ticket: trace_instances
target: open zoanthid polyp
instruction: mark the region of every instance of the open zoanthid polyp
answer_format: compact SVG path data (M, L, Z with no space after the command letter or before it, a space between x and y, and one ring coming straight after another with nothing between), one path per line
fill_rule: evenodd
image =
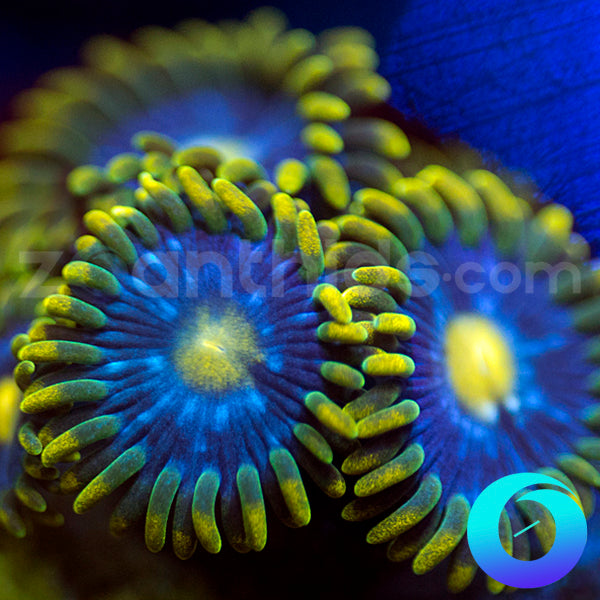
M519 198L500 177L484 169L452 171L448 166L427 165L411 176L396 181L393 195L358 190L350 209L388 227L401 240L407 242L394 220L411 206L420 224L418 250L411 255L412 296L401 310L416 323L416 332L401 348L416 364L400 397L418 404L421 416L412 424L381 435L364 434L362 444L344 461L342 472L358 477L354 489L357 498L343 510L346 520L363 521L379 516L366 538L370 544L388 543L388 558L398 561L411 559L414 573L425 574L448 558L448 588L455 593L469 586L478 571L465 537L470 507L484 487L510 473L542 470L567 484L578 497L587 516L592 513L600 480L600 452L597 360L600 316L598 272L583 238L573 231L573 215L563 206ZM548 551L554 540L551 514L535 503L510 503L503 515L500 532L507 551L523 561ZM344 410L358 421L359 439L373 419L384 419L389 407L355 408L351 402ZM514 540L511 534L538 520L543 524ZM498 593L505 586L489 579L489 590Z
M332 444L357 437L356 423L339 406L349 399L398 395L400 380L413 372L412 360L397 351L399 341L414 332L412 320L397 313L411 288L403 272L388 265L406 260L406 249L389 230L386 236L390 257L379 253L368 218L316 223L306 203L249 176L243 183L214 176L208 180L189 164L177 168L170 188L146 172L139 174L135 196L141 209L119 206L87 213L84 220L90 233L76 240L77 258L63 268L64 288L44 301L47 317L35 322L27 335L16 339L15 348L21 361L15 372L24 393L21 409L32 416L30 427L38 433L41 465L62 470L56 489L75 495L74 510L82 513L119 488L124 491L110 521L115 533L144 517L147 547L157 552L165 545L171 515L174 551L184 559L192 554L198 540L209 553L221 550L221 530L238 551L262 550L268 537L265 497L282 520L290 526L307 525L311 512L299 466L331 497L344 495L345 481L333 464ZM253 192L268 203L263 212L252 199Z
M171 29L150 26L136 31L129 41L106 35L93 38L83 47L81 66L57 68L43 75L32 89L22 92L13 102L14 118L0 126L0 233L4 246L0 262L0 332L14 320L30 319L37 298L31 296L30 284L41 262L43 271L56 275L69 259L70 243L79 230L82 216L88 210L132 203L130 191L119 187L135 168L155 174L163 169L175 147L181 150L202 147L227 159L239 157L261 162L282 191L293 195L312 185L333 210L350 202L350 181L393 169L390 162L409 153L408 141L397 126L367 113L390 96L390 84L376 72L379 60L371 34L358 28L337 28L315 35L305 29L289 29L285 17L276 9L264 8L252 12L246 19L215 24L192 18ZM141 166L139 155L131 152L131 141L146 155ZM361 166L366 160L371 167L366 174ZM160 140L150 133L161 131Z

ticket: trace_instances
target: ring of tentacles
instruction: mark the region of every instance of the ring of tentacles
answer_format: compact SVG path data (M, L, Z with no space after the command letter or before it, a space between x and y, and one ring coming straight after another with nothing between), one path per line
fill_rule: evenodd
M74 167L90 162L102 165L117 153L127 151L131 137L145 130L168 132L180 147L203 146L219 147L227 155L252 157L276 172L281 190L294 194L311 173L317 181L323 181L323 170L340 170L339 162L332 158L346 150L374 151L377 156L397 158L407 153L406 144L384 120L355 118L359 113L386 100L391 90L387 81L375 72L378 62L372 37L364 30L339 28L316 36L303 29L287 30L284 16L269 8L253 12L246 20L219 26L192 19L171 30L150 27L137 31L131 43L107 36L92 39L83 50L83 67L55 69L42 77L35 88L22 93L14 102L15 120L5 123L0 134L0 149L3 159L0 167L6 204L2 217L26 225L22 206L25 198L35 199L39 221L30 227L46 226L45 242L53 231L50 249L61 247L71 233L64 223L69 213L64 208L73 204L64 195L64 176ZM161 161L164 144L151 147L156 153L147 158L146 171ZM84 192L91 179L82 176L71 187L76 194ZM105 184L120 180L119 169L109 169ZM143 133L135 138L138 145L147 147L148 142ZM301 159L282 162L282 157Z
M357 437L356 423L337 406L350 396L387 397L399 393L399 380L413 372L412 360L397 351L398 343L414 332L413 320L396 312L411 290L403 272L388 265L406 260L405 247L388 231L387 259L372 244L387 231L367 219L352 217L346 222L316 224L306 203L276 190L263 213L250 196L258 190L263 201L267 186L258 181L232 182L217 176L208 182L190 165L176 170L176 191L143 172L136 193L140 209L120 206L88 212L84 221L90 233L76 241L77 258L64 267L65 288L44 300L47 317L33 323L28 335L17 338L14 345L20 361L15 373L24 394L21 409L32 416L26 426L39 444L24 444L45 468L59 467L61 474L53 489L76 495L74 510L81 514L118 488L124 491L111 517L111 529L117 533L144 516L146 544L154 552L164 547L172 515L172 541L177 556L188 558L198 542L211 553L221 550L221 529L236 551L261 550L267 541L266 499L285 524L301 527L310 520L310 507L298 465L329 495L337 498L345 492L344 480L332 463L331 440ZM400 422L408 422L418 415L415 403L407 403Z
M480 168L457 174L445 166L429 165L396 183L394 196L366 190L357 191L350 211L377 220L404 241L399 219L411 207L422 225L412 234L420 236L419 251L412 254L410 277L414 292L401 311L415 321L417 331L401 348L415 363L415 374L408 379L399 398L419 404L420 416L413 424L381 433L370 431L371 424L393 417L397 405L350 403L343 409L358 422L360 443L341 466L344 473L358 477L354 489L357 498L346 506L342 515L349 521L368 521L377 517L366 538L370 544L388 543L387 555L393 562L411 559L414 573L425 574L448 558L448 588L455 593L469 586L478 571L465 537L470 505L489 483L509 473L541 470L570 486L588 516L594 511L595 489L600 487L600 405L593 399L598 393L598 340L594 337L600 330L599 276L584 239L573 231L573 216L564 206L548 203L541 205L518 198L498 176ZM500 530L505 550L524 561L548 551L553 542L553 521L549 513L536 503L511 503L503 513ZM537 520L543 524L526 535L512 536ZM504 586L488 578L488 587L497 594Z
M104 35L93 39L82 49L83 66L54 69L40 78L35 87L20 94L13 103L15 118L0 127L0 234L4 242L0 268L0 330L10 320L30 318L34 303L29 285L39 260L46 271L57 261L56 275L65 262L37 252L66 252L85 210L133 203L130 191L119 186L135 169L159 176L171 156L189 165L192 149L204 148L214 156L252 158L265 166L281 190L294 196L302 188L314 187L333 210L350 202L350 179L368 181L397 174L391 162L410 152L405 135L394 125L369 113L389 97L390 85L376 71L379 61L371 34L358 28L335 28L315 36L305 29L288 29L284 15L267 7L252 12L245 20L216 24L190 19L171 29L148 27L136 31L130 42ZM132 137L135 148L145 153L143 164L129 150ZM34 252L23 261L23 250ZM154 136L153 131L162 131L168 135Z
M357 30L330 31L315 38L301 29L287 32L278 14L262 11L234 27L185 22L174 31L145 28L135 36L135 46L104 37L88 46L85 68L54 71L17 103L21 118L4 131L2 171L11 183L3 191L2 234L24 226L22 207L34 200L41 216L29 231L38 248L64 248L74 221L59 205L68 193L86 200L78 205L107 207L85 216L91 235L78 240L78 259L65 267L66 288L46 300L48 316L14 343L22 362L15 373L26 396L21 407L32 416L18 431L28 477L48 478L62 470L57 489L77 495L75 510L83 511L117 488L126 490L111 522L116 532L146 513L146 541L152 551L162 548L172 512L174 549L183 559L193 552L196 537L209 552L221 548L219 524L237 550L261 549L267 539L263 491L283 520L294 527L308 522L310 511L297 462L332 496L343 493L343 480L333 466L330 439L359 437L341 470L359 478L344 518L363 521L388 513L368 534L369 543L387 543L391 560L413 559L414 572L426 573L449 556L449 589L464 590L477 573L464 536L470 503L489 481L514 471L542 469L573 487L587 515L592 512L598 475L600 410L592 399L599 389L593 366L598 360L598 277L583 240L572 233L572 215L562 207L523 201L487 170L455 174L444 167L406 162L410 147L403 133L391 123L364 115L387 97L389 85L374 73L377 60L369 36ZM526 560L552 545L552 522L541 508L510 505L503 516L501 531L507 551ZM226 105L222 129L193 128L188 98L201 99L195 118L205 125L216 99L203 88L219 72L217 102ZM348 214L316 225L306 204L292 197L323 198L330 212L348 209L352 183L372 186L356 192ZM268 97L276 125L245 132L237 126L262 110ZM399 310L411 287L403 274L406 248L411 251L416 294ZM30 508L41 510L43 498L27 483L16 496ZM133 138L143 157L122 151L138 129L167 130L174 139L144 131ZM534 519L545 522L534 537L509 535ZM192 417L203 416L214 430L203 438ZM225 425L243 423L238 440L226 440ZM17 532L24 531L18 513L2 518ZM266 427L260 418L267 402L277 402ZM170 373L171 386L152 384L158 373ZM91 160L97 165L77 168L66 181L69 167ZM287 322L298 337L278 338ZM247 155L264 159L269 169L258 167ZM178 426L178 437L168 436L168 425ZM10 431L2 440L15 439L14 419ZM175 258L184 249L190 265ZM14 405L15 390L2 396ZM123 185L135 176L141 187ZM226 161L242 149L246 157ZM493 592L503 587L489 580Z
M86 209L138 204L133 186L124 184L144 171L172 186L177 185L176 170L181 165L194 166L208 181L216 174L222 178L257 183L251 191L261 209L267 208L275 186L262 180L267 174L246 156L262 157L281 190L293 194L303 189L319 196L332 211L349 203L351 180L368 181L398 173L389 161L406 155L410 150L405 136L396 125L368 116L369 109L387 99L390 85L375 72L378 61L373 38L361 29L339 28L315 36L303 29L287 30L284 16L272 9L258 9L243 21L214 25L196 20L183 23L174 29L146 28L135 33L132 43L105 36L92 40L83 51L83 67L55 69L41 78L34 89L22 93L14 102L16 120L3 125L0 135L0 233L4 244L0 269L0 332L6 333L15 322L32 318L38 295L39 276L46 271L57 275L71 253L69 245ZM16 453L18 433L31 453L39 448L26 429L16 428L10 448ZM26 456L26 468L40 476L51 477L54 469L42 468ZM11 531L25 531L15 512L11 511ZM7 479L7 497L14 501L14 476ZM130 138L141 155L129 151ZM162 128L169 136L147 131ZM24 250L34 251L23 263ZM246 158L236 158L238 150L244 150ZM13 390L5 398L9 405L14 396ZM43 504L36 495L36 506L39 510ZM11 460L14 469L21 460Z

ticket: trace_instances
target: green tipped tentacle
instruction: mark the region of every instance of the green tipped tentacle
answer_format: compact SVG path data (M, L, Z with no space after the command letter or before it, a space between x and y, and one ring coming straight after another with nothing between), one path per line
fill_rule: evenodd
M18 260L26 238L26 250L70 253L70 242L82 210L153 204L166 211L182 230L189 225L169 188L176 192L189 185L191 173L177 174L179 166L195 169L201 179L215 176L237 182L267 178L264 170L245 158L227 159L213 147L181 147L167 132L141 131L132 138L133 152L124 152L103 164L85 165L108 132L115 131L132 116L182 95L205 89L215 90L227 97L238 90L286 105L299 117L293 142L305 146L304 159L284 159L272 167L280 190L293 196L315 184L332 207L349 204L350 196L347 169L341 158L346 152L358 150L380 164L392 168L390 161L404 158L410 151L410 144L401 129L384 120L357 115L387 100L391 91L388 83L375 72L379 63L370 34L356 35L356 29L338 29L315 36L303 29L288 30L284 16L273 9L258 9L233 26L189 20L173 28L145 27L134 33L130 42L105 35L92 39L83 50L83 66L55 69L40 78L34 89L23 92L14 103L14 118L0 129L0 232L5 241L0 269L0 278L6 285L0 286L0 330L13 317L30 318L36 305L29 283L36 266ZM194 200L212 231L222 231L227 223L213 197L203 188ZM106 267L92 238L85 239L77 249L82 259L96 255L95 265ZM109 219L119 220L111 213L91 236L101 239L116 233ZM122 260L133 258L125 240L112 239ZM66 254L44 267L43 271L58 276ZM122 184L140 176L144 192L135 194ZM228 143L241 143L233 134L224 142L226 155ZM334 162L322 167L327 158Z
M23 423L18 409L22 394L14 381L4 376L0 380L0 450L3 459L2 488L0 492L0 528L16 538L23 538L29 533L33 525L42 524L55 527L61 526L64 521L63 516L49 505L47 492L51 481L59 475L54 468L43 468L38 457L44 449L38 438L36 429L26 422ZM23 341L22 337L18 342L13 343L13 350L18 351Z
M77 494L73 509L80 514L128 484L132 490L119 503L111 519L111 529L118 534L145 514L147 547L156 553L165 546L171 516L174 552L182 559L192 555L197 541L211 553L222 549L218 507L222 473L208 468L191 483L177 465L166 464L151 482L145 479L150 457L142 442L111 455L109 463L94 455L86 456L86 447L118 439L124 424L117 416L104 416L77 422L77 410L104 403L112 391L110 382L89 378L66 380L35 372L53 364L101 365L109 357L92 343L77 341L79 329L103 333L108 316L91 303L80 300L72 293L80 289L104 295L118 304L126 291L114 273L134 266L145 250L158 247L161 236L158 223L176 233L197 226L212 235L232 228L250 243L264 242L272 230L274 251L282 257L297 255L300 275L307 281L307 294L323 318L314 335L337 358L322 362L320 369L324 384L354 397L355 412L344 410L325 393L314 391L302 399L308 422L295 425L293 445L272 450L267 458L280 492L278 512L286 513L285 523L298 527L310 521L310 507L299 467L330 497L341 497L347 488L343 477L333 464L332 439L366 438L417 418L414 403L393 404L400 391L397 379L411 370L409 359L397 353L378 354L380 342L389 351L414 334L414 322L400 313L399 306L411 293L407 276L374 251L347 272L346 283L328 276L341 268L326 266L333 250L322 243L322 231L338 229L352 256L374 233L366 220L352 216L350 221L315 221L305 202L280 191L263 178L265 172L246 163L228 170L219 168L224 163L206 160L214 154L197 150L179 155L161 175L150 173L134 161L117 169L122 185L137 181L136 206L112 206L107 213L97 209L86 214L85 223L93 235L85 235L78 241L79 256L63 268L66 285L61 294L50 297L44 304L49 319L34 325L15 347L21 361L18 369L24 390L23 411L41 417L68 410L66 419L52 418L41 428L32 427L22 442L40 454L41 465L47 469L85 457L63 471L56 485L63 494ZM261 550L266 543L267 525L262 483L256 465L245 463L237 468L235 492L242 511L236 518L233 505L223 509L222 520L231 513L232 522L222 523L228 539L238 550ZM147 133L136 141L146 151L167 151L166 140ZM406 252L390 231L379 225L374 231L392 241L391 262L400 262ZM355 417L374 404L389 407L389 413L372 415L357 426ZM246 182L230 181L222 176L239 177L243 170ZM367 376L377 385L364 390ZM261 207L252 198L260 197Z
M600 281L598 268L586 262L589 254L586 243L572 231L573 219L568 210L558 205L537 206L533 200L525 201L518 197L500 177L481 168L454 173L449 166L420 164L417 168L405 166L412 176L397 178L390 189L362 189L355 192L350 212L386 228L410 251L419 249L423 239L439 247L455 232L463 245L476 247L489 231L500 255L510 257L522 251L528 260L560 265L562 260L574 264L581 278L579 287L571 272L558 272L554 300L570 307L576 330L591 336L598 334ZM346 458L341 469L345 474L359 476L355 489L356 498L343 511L344 518L351 521L369 520L380 515L380 523L374 525L366 538L372 543L391 542L387 554L392 561L413 558L413 570L425 574L449 556L448 587L455 594L469 586L477 570L465 540L469 503L462 496L454 496L441 505L442 484L436 471L424 475L417 489L409 488L407 498L401 506L391 497L392 487L412 475L419 476L421 465L413 447L405 445L411 423L418 419L420 409L409 400L397 404L393 391L379 390L377 386L347 404L344 409L357 421L359 444ZM575 415L591 430L589 436L580 439L570 452L557 457L550 471L560 480L569 481L587 515L593 508L593 488L600 488L600 445L595 433L600 431L600 405L592 405L581 415ZM375 332L408 339L415 333L415 325L411 319L392 310L387 315L384 296L377 300L372 290L355 300L349 287L343 296L354 310L364 309L375 314L375 320L367 327L371 339ZM384 266L357 268L351 275L359 284L385 288L400 303L411 295L410 274ZM415 367L410 358L387 349L364 358L360 371L367 376L384 374L410 378ZM383 240L383 236L374 234L371 240L355 225L352 233L358 245L342 248L345 216L335 220L341 232L326 250L326 261L340 260L336 256L352 257L353 252L367 254L367 247L375 248L374 240ZM528 556L527 536L522 536L506 551L519 558ZM600 364L600 345L595 339L590 342L589 361ZM600 372L594 372L589 381L590 394L598 397ZM506 541L509 530L519 531L514 516L502 520ZM495 594L503 590L503 585L490 579L487 586ZM390 265L391 254L377 249ZM392 507L396 511L385 517Z

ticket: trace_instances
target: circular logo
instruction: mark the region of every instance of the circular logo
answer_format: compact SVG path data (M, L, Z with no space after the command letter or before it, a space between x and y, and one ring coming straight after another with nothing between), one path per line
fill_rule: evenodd
M561 482L551 477L534 473L522 473L503 477L486 488L474 503L470 513L467 530L468 542L473 557L480 567L492 578L506 585L521 588L537 588L554 583L570 572L580 559L587 541L587 526L585 517L571 490ZM503 548L499 533L499 522L502 511L511 497L525 488L533 485L552 485L565 490L541 489L528 492L519 498L517 502L539 502L550 512L555 522L556 534L553 546L543 557L530 561L523 561L510 556ZM537 522L521 532L513 532L514 538L535 526L544 526Z

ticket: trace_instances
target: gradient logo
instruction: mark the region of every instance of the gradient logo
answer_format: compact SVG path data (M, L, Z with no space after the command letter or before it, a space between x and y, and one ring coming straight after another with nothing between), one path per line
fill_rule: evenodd
M480 567L492 578L507 585L519 588L536 588L554 583L570 572L580 559L587 541L587 526L585 517L571 490L559 481L551 477L534 473L522 473L503 477L486 488L474 503L470 513L467 531L468 541L473 557ZM531 561L522 561L510 556L502 546L499 533L499 524L501 513L507 503L515 494L532 485L552 485L566 490L541 489L530 491L519 498L517 502L539 502L552 514L556 528L555 541L550 551L541 558ZM542 526L538 520L519 532L513 532L513 536L517 537L533 527Z

